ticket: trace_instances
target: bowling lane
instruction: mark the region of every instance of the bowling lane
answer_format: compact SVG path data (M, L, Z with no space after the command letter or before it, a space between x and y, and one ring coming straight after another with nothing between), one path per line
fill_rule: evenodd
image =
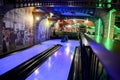
M10 70L11 69L12 69L18 65L22 63L36 55L45 50L54 45L54 44L49 45L51 44L47 45L49 44L40 44L35 46L34 46L25 50L17 52L14 53L16 54L13 54L4 58L0 59L0 75L1 75ZM49 42L48 40L47 42Z
M55 40L57 41L51 40L48 45L51 43L52 44L54 44L59 43L63 45L61 48L50 57L49 58L45 63L44 63L37 69L27 78L25 79L28 80L67 80L67 79L69 72L70 68L73 58L75 47L79 45L79 42L77 41L70 40L67 42L61 43L60 40Z

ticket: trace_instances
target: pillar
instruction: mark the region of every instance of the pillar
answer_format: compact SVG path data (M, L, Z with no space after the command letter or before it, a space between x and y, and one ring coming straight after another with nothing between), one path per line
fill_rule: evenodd
M108 11L108 12L102 9L97 9L95 15L95 16L100 17L103 23L103 38L108 38L112 39L114 34L114 30L115 16L115 12L114 14L115 10L112 10Z
M106 18L107 23L104 24L106 24L105 29L105 33L104 37L107 38L113 39L114 31L115 18L115 14L113 10L109 11L109 12L107 16L109 18Z

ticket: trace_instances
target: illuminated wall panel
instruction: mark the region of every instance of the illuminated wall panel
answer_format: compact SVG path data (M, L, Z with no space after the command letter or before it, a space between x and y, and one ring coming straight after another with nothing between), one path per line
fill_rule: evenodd
M3 19L4 25L1 27L3 27L2 31L2 35L0 36L4 35L6 40L5 40L7 48L7 52L13 51L14 50L18 48L18 47L21 48L33 45L33 22L32 9L34 8L22 8L18 9L14 9L10 11L9 11L5 14Z

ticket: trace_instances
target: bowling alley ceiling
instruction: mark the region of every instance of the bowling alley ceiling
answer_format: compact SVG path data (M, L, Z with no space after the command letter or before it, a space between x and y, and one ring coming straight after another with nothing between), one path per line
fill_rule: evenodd
M95 12L96 8L104 9L108 11L114 8L117 10L120 10L120 5L119 7L120 1L120 0L11 0L13 1L7 0L2 0L3 2L2 1L3 5L7 6L10 5L11 5L15 8L28 7L37 7L35 8L40 9L46 12L50 12L54 14L66 16L93 16Z
M90 16L94 15L95 11L95 8L91 8L79 7L69 7L64 6L60 7L41 7L43 8L37 7L37 9L42 10L46 12L50 12L54 14L65 16L69 16L67 17L72 16Z
M14 5L16 7L23 7L27 6L25 7L32 6L42 6L47 7L45 6L49 7L60 6L65 6L69 7L74 6L80 7L95 8L104 8L108 9L109 8L113 8L120 9L119 3L120 5L120 0L11 0L13 1L9 0L1 0L4 2L1 2L5 5Z

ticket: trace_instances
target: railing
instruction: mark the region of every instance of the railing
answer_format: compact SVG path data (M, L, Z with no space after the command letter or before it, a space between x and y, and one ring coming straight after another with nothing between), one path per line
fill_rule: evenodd
M117 55L111 52L106 49L101 45L97 43L89 37L88 36L81 33L79 38L80 38L81 53L82 69L82 80L119 80L120 78L120 63L117 61L120 61L120 56Z
M81 64L80 55L81 57L80 52L80 47L78 45L75 49L73 60L71 66L69 73L68 78L67 80L81 80Z

